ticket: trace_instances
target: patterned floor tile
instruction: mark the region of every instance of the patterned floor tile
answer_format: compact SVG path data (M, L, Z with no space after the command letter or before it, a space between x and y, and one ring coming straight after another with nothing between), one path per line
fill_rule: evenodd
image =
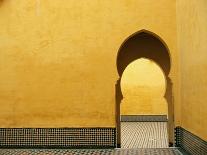
M167 149L162 148L164 149L75 149L77 150L73 149L0 149L0 155L183 155L177 150L179 149L165 148Z
M166 148L168 147L167 130L167 122L122 122L121 125L121 147L124 148Z

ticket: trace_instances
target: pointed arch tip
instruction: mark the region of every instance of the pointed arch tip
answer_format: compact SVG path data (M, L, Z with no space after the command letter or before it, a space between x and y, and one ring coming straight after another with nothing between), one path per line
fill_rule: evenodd
M133 59L126 63L127 60L125 58L119 58L124 56L125 54L125 57L130 57L130 53L132 55L136 55L136 54L126 49L126 48L130 48L131 43L129 43L134 41L132 40L139 40L132 46L140 46L138 41L143 37L143 38L154 39L157 45L159 45L163 52L162 52L158 54L165 55L163 61L163 62L166 61L165 63L161 63L159 67L163 68L165 75L168 75L170 71L171 65L171 60L170 51L166 43L160 36L153 32L149 30L145 29L141 29L137 31L128 36L122 43L118 51L117 56L116 64L117 66L117 70L120 78L124 70L131 62L135 60L135 59L136 58L130 58ZM152 59L156 62L158 62L152 58L154 56L146 55L144 53L140 54L140 51L135 53L139 53L138 55L143 55L141 57L145 57L146 58ZM122 66L123 66L122 61L125 61L124 67L119 67ZM150 48L148 46L150 46L146 43L144 44L146 44L146 48ZM124 50L128 52L129 53L127 55L126 52L123 52ZM139 58L141 58L137 56L136 60L137 59ZM151 54L153 55L152 51ZM124 59L126 60L122 60L122 59ZM159 62L158 63L159 65Z

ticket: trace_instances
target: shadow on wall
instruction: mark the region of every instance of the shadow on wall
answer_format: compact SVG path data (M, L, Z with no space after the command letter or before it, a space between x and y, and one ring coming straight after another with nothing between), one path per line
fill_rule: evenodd
M155 37L153 33L152 35L150 31L143 30L139 32L134 34L124 41L119 50L117 58L117 67L119 75L121 76L127 66L133 61L140 58L146 58L151 59L159 65L163 70L166 76L167 75L168 75L170 71L170 67L171 63L170 59L169 50L166 46L164 42L162 42L160 38L157 36Z
M4 0L0 0L0 8L2 4L3 4Z

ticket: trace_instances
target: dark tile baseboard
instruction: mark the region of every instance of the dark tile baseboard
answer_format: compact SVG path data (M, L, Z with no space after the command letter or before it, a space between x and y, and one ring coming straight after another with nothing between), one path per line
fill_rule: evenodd
M0 128L0 148L78 148L115 148L116 146L116 128Z
M181 127L176 127L175 129L176 147L180 147L181 149L185 151L189 154L196 155L207 155L207 141L205 141L197 136Z
M167 115L121 115L121 122L167 122Z

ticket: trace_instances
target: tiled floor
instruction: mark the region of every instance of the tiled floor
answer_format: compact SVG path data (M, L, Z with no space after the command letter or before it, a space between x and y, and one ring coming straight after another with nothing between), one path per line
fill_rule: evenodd
M183 155L177 150L179 149L166 149L162 148L164 149L100 149L96 150L84 149L85 150L77 149L78 150L70 149L49 149L51 150L43 149L0 149L0 155Z
M167 130L167 123L165 122L122 122L121 125L121 147L124 148L166 148L168 147Z

